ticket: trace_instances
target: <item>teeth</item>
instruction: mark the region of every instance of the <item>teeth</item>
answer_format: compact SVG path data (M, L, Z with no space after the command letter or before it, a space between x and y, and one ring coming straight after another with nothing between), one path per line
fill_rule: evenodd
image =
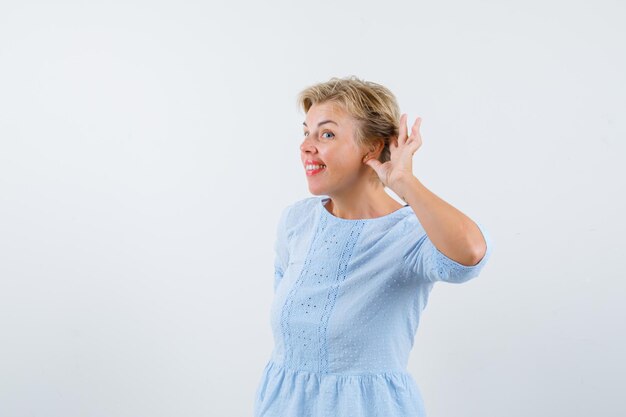
M306 165L306 170L313 170L317 169L324 168L327 166L322 164L320 165Z

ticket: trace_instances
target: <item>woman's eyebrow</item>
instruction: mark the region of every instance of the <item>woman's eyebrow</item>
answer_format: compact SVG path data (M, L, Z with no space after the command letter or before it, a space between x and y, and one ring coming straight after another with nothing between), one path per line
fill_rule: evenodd
M323 121L319 123L318 122L318 127L324 124L329 123L333 123L338 126L340 126L337 123L331 120L327 120ZM308 127L306 123L304 122L303 121L303 125L307 127Z

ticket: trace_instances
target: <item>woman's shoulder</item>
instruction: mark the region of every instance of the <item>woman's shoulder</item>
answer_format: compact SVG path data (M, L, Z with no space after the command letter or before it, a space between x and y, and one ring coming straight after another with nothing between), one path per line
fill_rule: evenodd
M311 219L317 205L321 204L320 201L322 197L316 196L308 197L290 203L283 207L281 217L283 217L286 223L292 223L296 221L300 222L307 219Z
M322 197L316 196L311 197L307 197L296 201L289 204L285 206L284 210L289 211L301 211L303 212L312 210L319 204Z

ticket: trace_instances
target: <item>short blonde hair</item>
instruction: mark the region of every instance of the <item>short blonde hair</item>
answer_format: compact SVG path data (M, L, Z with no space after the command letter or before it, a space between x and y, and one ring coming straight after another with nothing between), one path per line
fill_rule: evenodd
M306 112L315 104L327 102L333 102L339 104L353 117L357 120L356 139L357 145L368 147L382 140L384 147L378 159L381 163L391 160L389 147L391 139L398 136L399 128L400 110L395 96L388 88L376 83L362 80L353 75L343 78L332 77L329 81L313 85L300 92L298 96L298 105Z

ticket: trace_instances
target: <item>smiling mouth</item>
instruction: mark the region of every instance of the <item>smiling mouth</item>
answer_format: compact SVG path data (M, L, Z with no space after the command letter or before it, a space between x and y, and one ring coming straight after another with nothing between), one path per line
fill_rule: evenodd
M326 169L326 165L322 164L312 165L314 164L307 164L305 168L306 170L306 174L309 176L314 175Z

